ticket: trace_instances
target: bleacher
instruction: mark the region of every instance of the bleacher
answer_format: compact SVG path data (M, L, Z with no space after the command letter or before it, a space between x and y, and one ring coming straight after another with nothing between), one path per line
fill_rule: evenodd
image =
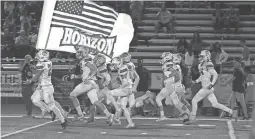
M175 21L174 27L176 34L167 34L162 31L159 33L157 38L153 38L155 35L154 31L154 27L156 20L156 15L160 8L163 2L156 1L149 5L145 5L145 12L142 20L138 27L138 46L133 46L130 48L130 52L133 57L133 62L136 63L138 58L144 58L144 65L150 70L155 71L160 70L159 60L162 52L170 51L171 52L176 49L176 45L181 38L185 38L189 42L192 37L194 32L197 31L199 32L202 39L206 42L210 44L217 42L223 43L223 48L229 55L229 62L235 57L241 57L241 53L242 49L239 45L239 41L242 39L246 39L246 45L250 48L251 52L251 61L253 61L255 57L255 15L240 15L240 19L241 23L239 30L236 34L232 33L226 34L215 34L212 25L212 15L215 11L215 9L209 8L204 5L200 1L197 8L189 8L189 2L184 2L183 9L177 8L167 8L171 11L176 11L173 14ZM177 1L176 3L177 7L179 7ZM209 48L209 44L208 46L204 48ZM236 7L235 10L239 10Z

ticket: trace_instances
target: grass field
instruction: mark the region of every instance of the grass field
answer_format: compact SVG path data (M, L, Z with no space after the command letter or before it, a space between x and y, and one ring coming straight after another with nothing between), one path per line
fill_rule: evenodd
M142 117L133 117L134 121L137 127L134 129L125 129L126 121L122 118L122 125L113 125L109 127L105 122L105 117L98 117L94 124L85 124L81 122L76 121L74 122L70 122L68 127L64 130L61 129L59 120L51 122L49 118L41 119L37 118L33 119L24 118L20 115L21 116L15 115L1 115L1 137L8 139L131 139L166 139L164 138L173 139L248 139L250 128L250 121L244 121L232 122L226 119L214 119L204 118L200 117L196 125L182 125L181 120L177 119L171 119L164 121L160 122L156 122L156 118ZM72 120L70 116L69 121Z

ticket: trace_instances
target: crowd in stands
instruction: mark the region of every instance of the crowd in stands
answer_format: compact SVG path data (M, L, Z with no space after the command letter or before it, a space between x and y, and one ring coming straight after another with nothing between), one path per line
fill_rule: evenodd
M41 14L42 12L43 2L27 1L1 1L1 7L2 9L1 14L1 18L2 22L1 27L2 34L1 35L1 41L2 39L1 45L2 57L25 57L23 56L29 52L33 52L36 50L34 49L37 39L38 29L39 27Z

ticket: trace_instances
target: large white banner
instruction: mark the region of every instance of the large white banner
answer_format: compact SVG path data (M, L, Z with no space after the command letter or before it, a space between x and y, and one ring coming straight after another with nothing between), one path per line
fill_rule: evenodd
M76 53L75 47L82 47L82 46L90 48L92 54L101 53L107 56L107 62L113 57L118 56L124 52L128 52L130 43L133 37L134 30L131 17L129 15L122 13L117 13L112 9L108 7L104 6L100 6L94 3L87 0L81 1L67 1L45 0L42 15L39 32L38 39L36 47L38 49L43 49L61 51L67 52Z

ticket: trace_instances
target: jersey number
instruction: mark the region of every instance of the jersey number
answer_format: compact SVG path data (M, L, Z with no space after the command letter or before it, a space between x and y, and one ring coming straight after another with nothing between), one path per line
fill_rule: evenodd
M48 64L49 72L48 71L48 76L51 76L52 74L52 65L50 64Z

